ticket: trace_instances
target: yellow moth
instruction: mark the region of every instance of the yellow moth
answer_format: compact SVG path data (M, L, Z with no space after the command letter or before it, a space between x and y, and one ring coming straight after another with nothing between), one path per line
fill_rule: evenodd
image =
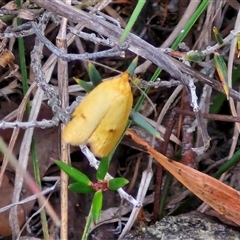
M90 92L73 112L72 119L66 126L63 131L63 140L67 143L74 145L89 144L93 153L99 157L105 157L111 152L117 143L126 126L133 102L133 97L129 81L129 72L125 72L120 75L112 78L100 84Z

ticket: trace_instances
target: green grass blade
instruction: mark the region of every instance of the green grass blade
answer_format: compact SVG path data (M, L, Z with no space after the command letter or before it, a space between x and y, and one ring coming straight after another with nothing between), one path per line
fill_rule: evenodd
M210 2L210 0L202 0L201 4L198 7L181 32L171 47L172 49L176 49L178 47L179 43L181 43L188 33L195 23L199 18L201 15L205 10Z
M121 37L120 36L119 44L122 44L126 39L128 35L136 21L146 1L147 0L138 0L138 3L134 10L134 11L131 16L129 21Z
M188 22L182 31L172 45L171 48L175 50L179 44L180 43L181 43L186 36L188 34L192 27L199 18L203 12L207 7L210 1L211 0L203 0L197 9ZM138 111L141 105L145 98L146 97L142 94L136 104L134 108L135 111ZM150 81L156 81L157 77L158 77L162 70L161 68L158 68L155 72ZM150 88L147 88L144 92L147 94Z
M229 170L230 166L231 168L232 166L240 161L240 148L239 150L235 152L231 158L223 164L213 176L216 178L220 178L221 175L228 170Z

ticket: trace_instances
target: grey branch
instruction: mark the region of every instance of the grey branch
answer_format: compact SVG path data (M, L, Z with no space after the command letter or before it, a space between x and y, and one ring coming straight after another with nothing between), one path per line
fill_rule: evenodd
M22 122L17 121L11 122L0 121L0 129L15 128L21 128L25 129L30 128L43 128L41 129L50 128L56 126L58 126L59 120L56 118L51 119L53 120L49 120L43 119L42 121L38 121Z

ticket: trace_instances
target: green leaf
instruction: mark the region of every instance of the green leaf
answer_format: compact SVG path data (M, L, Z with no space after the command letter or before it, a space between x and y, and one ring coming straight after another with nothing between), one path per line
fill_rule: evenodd
M114 190L116 190L124 186L130 182L126 179L124 178L116 178L109 180L109 181L108 185L109 189Z
M162 139L162 138L159 132L150 124L138 113L132 110L130 114L130 116L133 122L136 123L136 124L144 129L152 135L156 137L157 138Z
M102 82L102 78L100 74L93 64L90 61L88 64L88 72L90 80L93 84L94 88L95 87Z
M227 67L225 62L221 55L217 52L214 52L214 61L218 75L222 84L224 91L227 97L228 100L229 98L229 89L227 81Z
M57 160L56 162L55 160L55 164L61 169L71 178L75 181L81 183L88 185L92 184L91 183L91 182L87 176L78 170L67 164L61 161Z
M129 66L127 70L127 71L130 75L132 77L137 66L138 61L138 57L135 57Z
M240 33L238 33L237 36L237 50L240 51ZM238 59L239 57L239 52L238 54Z
M219 45L223 44L223 39L217 28L214 26L213 28L213 32L216 40Z
M95 192L93 188L87 184L78 182L76 182L71 184L67 187L72 191L73 191L77 193L93 193Z
M107 157L105 157L101 159L99 167L97 171L96 178L97 176L97 180L101 181L104 180L104 179L109 168L109 158Z
M218 113L222 105L225 100L226 99L225 94L219 92L214 99L211 105L210 104L210 108L209 113L214 113L212 114ZM236 84L240 77L240 65L236 66L236 69L233 70L232 78L232 82L233 86Z
M185 60L195 62L203 61L206 56L205 55L203 52L199 51L195 50L197 51L191 51L187 53L184 57Z
M92 83L84 81L83 80L74 78L74 79L78 85L79 85L88 93L92 91L94 87Z
M93 221L97 221L99 218L101 212L103 199L103 195L102 191L99 191L95 193L93 198L92 205L92 213Z

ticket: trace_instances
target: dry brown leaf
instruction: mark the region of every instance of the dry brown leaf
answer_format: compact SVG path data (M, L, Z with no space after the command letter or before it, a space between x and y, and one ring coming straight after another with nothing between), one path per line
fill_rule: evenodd
M5 23L1 20L0 21L0 33L3 33L7 27L7 24Z
M15 80L13 81L8 85L7 86L2 88L0 94L0 96L6 96L10 94L15 92L16 88L20 87L20 84L16 81L18 80Z
M17 5L15 1L11 1L9 2L1 8L4 9L11 11L12 10L13 11L18 9Z
M1 52L0 57L0 66L4 68L9 64L12 63L15 58L13 54L9 50L5 49Z
M27 10L23 9L22 8L19 12L18 17L26 20L35 20L36 19L36 15L33 13Z
M128 129L126 134L130 136L133 140L139 144L157 161L179 181L192 192L198 197L218 212L237 224L240 225L240 196L239 192L232 188L224 184L216 179L198 171L192 168L170 159L155 150L148 144L144 140L140 139L137 135L129 130Z
M0 208L7 206L12 203L13 185L8 173L7 175L6 172L3 177L2 185L0 189ZM12 234L11 229L9 223L9 214L10 210L8 210L1 213L0 214L0 235L4 236L8 236ZM18 214L19 224L21 227L24 223L26 218L25 213L29 213L34 203L34 201L32 201L25 204L23 208L21 204L18 208ZM30 196L28 190L26 196L26 192L24 193L24 197Z
M52 163L51 159L59 159L58 131L58 127L53 127L51 128L44 128L46 129L36 128L34 131L34 136L39 164L41 178L45 173L46 171ZM37 119L39 121L43 119L51 119L53 115L51 109L47 106L43 104L40 111L39 115ZM20 147L22 142L24 132L25 131L21 129L12 153L16 156L19 154ZM10 140L13 129L0 129L0 136L2 136L5 142L8 144ZM32 176L34 175L33 171L33 167L31 157L29 160L28 169L27 169ZM2 115L1 111L4 111L4 108L0 110L0 117ZM0 162L2 161L2 157L0 153Z
M236 227L238 227L238 225L233 222L213 209L208 209L210 210L207 210L203 213L205 214L212 217L218 218L221 222L227 224L225 225L230 225Z

